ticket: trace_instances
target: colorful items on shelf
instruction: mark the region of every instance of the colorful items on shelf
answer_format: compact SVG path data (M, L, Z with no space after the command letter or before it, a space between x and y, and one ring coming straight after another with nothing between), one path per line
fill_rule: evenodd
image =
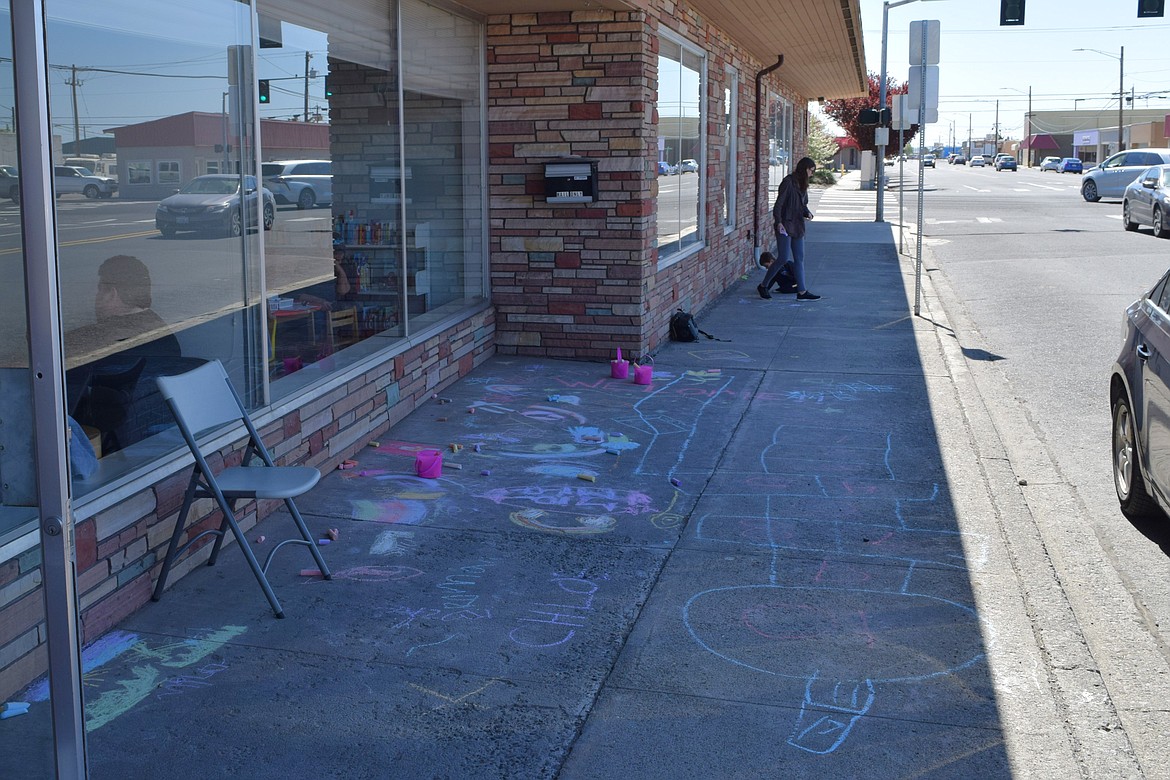
M392 221L378 220L357 221L352 210L347 214L337 214L334 219L333 231L336 239L352 246L365 246L388 245L392 246L397 244L397 232Z

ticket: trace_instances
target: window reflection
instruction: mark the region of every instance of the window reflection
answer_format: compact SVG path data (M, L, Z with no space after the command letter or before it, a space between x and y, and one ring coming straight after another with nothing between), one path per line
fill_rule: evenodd
M156 395L154 377L214 358L222 361L249 407L261 407L486 300L483 182L482 29L480 24L415 0L322 6L302 0L258 0L255 11L236 0L181 0L168 4L165 21L135 0L49 0L48 43L56 162L93 161L88 175L113 179L90 201L77 181L58 181L57 199L68 392L72 410L82 414L101 455L99 472L77 486L81 495L174 449L178 441L168 412ZM147 298L105 283L107 262L116 257L147 287ZM103 291L117 293L117 320L101 314ZM266 81L268 101L259 103L258 80ZM222 191L199 184L226 181ZM259 47L251 45L257 19Z
M769 144L770 148L769 171L769 192L774 196L781 181L792 170L793 122L793 103L777 94L772 94L769 107Z
M703 56L663 37L660 41L658 108L658 234L659 258L664 258L698 242L700 238L700 195L705 174L696 164L702 157L701 80Z

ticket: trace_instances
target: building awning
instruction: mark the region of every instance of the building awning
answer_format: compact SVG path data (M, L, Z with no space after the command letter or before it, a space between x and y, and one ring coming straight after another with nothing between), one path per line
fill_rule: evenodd
M869 95L869 87L862 36L860 0L787 0L783 2L752 3L749 7L731 0L691 0L690 6L697 18L724 30L736 44L755 58L762 68L775 64L778 55L784 55L784 64L775 75L807 99L836 99ZM644 10L645 3L638 0L452 0L456 4L489 18L494 15L548 12L585 12L598 7L616 10Z
M1060 146L1050 134L1034 134L1025 139L1021 144L1021 148L1032 150L1059 150Z

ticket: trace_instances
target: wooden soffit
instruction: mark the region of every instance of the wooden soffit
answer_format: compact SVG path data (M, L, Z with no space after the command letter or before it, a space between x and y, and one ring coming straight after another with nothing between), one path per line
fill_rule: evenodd
M784 63L776 76L808 99L832 99L868 95L868 82L862 36L859 0L689 0L688 6L698 13L703 22L722 30L738 45L766 67L775 63L779 54L785 55ZM447 0L482 16L522 13L636 9L650 11L646 0Z

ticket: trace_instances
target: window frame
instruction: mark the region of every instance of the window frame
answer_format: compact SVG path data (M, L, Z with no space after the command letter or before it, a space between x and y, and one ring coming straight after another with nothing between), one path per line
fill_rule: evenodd
M157 160L155 172L158 184L171 183L178 185L182 183L182 165L180 160L176 159ZM169 166L174 164L174 178L164 178L164 166ZM171 173L168 169L167 174Z
M724 234L734 232L737 220L738 177L739 95L739 72L733 67L728 65L725 69L726 80L724 94L730 97L726 112L724 148L725 162L723 190L724 204L722 211Z
M139 160L135 161L128 161L126 165L127 185L152 185L155 183L154 178L154 168L151 161L147 160ZM147 181L134 181L134 172L137 170L145 170L147 177Z

